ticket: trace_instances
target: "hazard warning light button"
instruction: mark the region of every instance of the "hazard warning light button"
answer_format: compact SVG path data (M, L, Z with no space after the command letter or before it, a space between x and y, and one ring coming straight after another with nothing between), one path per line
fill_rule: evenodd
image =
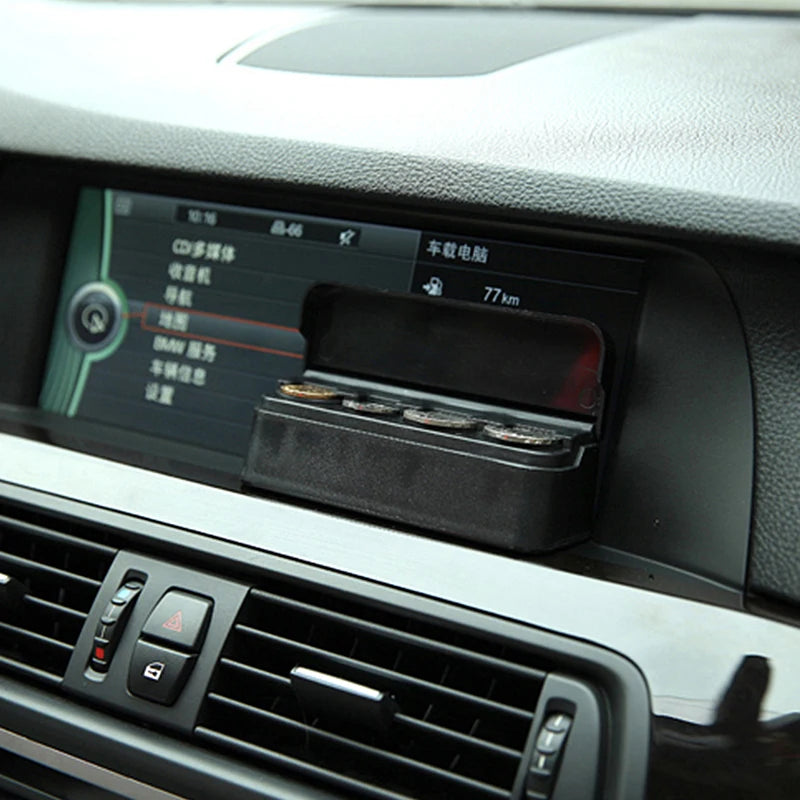
M148 639L155 640L192 653L197 653L201 648L208 624L213 603L210 599L178 590L171 590L163 596L149 616L142 630L142 635Z

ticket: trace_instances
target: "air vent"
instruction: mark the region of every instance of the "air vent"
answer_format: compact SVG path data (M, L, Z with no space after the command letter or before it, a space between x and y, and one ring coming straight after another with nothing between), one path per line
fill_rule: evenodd
M10 615L0 612L0 667L57 684L63 677L71 654L89 610L116 551L101 541L102 536L89 531L81 531L81 537L68 533L66 523L60 524L40 515L7 506L0 506L0 572L13 576L24 585L26 592L20 608Z
M273 586L270 591L252 590L224 649L195 733L203 739L256 760L301 771L304 777L330 781L352 794L376 798L457 798L467 800L512 797L545 673L531 664L531 655L499 643L336 596L291 586ZM293 687L291 673L299 667L352 687L362 687L391 698L393 718L383 731L340 711L348 705L347 693L342 694L338 715L320 717Z

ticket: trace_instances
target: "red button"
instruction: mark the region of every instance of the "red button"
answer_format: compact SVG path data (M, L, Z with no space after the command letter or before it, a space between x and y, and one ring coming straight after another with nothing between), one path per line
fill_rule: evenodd
M164 594L149 616L142 630L142 637L162 643L167 646L194 653L200 652L213 607L213 601L208 598L185 591L173 589Z
M105 648L101 647L95 647L95 658L100 661L105 661Z

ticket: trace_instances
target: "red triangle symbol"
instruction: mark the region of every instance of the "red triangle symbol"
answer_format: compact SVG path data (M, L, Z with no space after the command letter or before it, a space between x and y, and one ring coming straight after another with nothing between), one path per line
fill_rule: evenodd
M178 633L182 632L182 613L180 610L172 615L168 620L163 623L162 627L171 631Z

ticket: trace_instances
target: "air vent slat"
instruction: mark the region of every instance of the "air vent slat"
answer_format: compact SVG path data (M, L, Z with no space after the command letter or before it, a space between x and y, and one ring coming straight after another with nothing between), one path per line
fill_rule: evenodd
M63 547L70 547L90 551L97 555L104 556L110 560L117 553L115 548L100 543L79 538L73 535L50 529L37 525L12 518L4 515L0 515L0 530L4 527L24 533L42 540L49 540Z
M523 676L537 680L544 680L545 672L531 669L440 642L415 634L390 628L380 624L288 598L282 598L271 593L260 590L252 590L251 596L260 601L266 601L277 605L311 614L321 619L345 624L352 629L391 637L398 642L426 648L433 652L437 652L460 658L468 658L472 661L494 668L500 666L505 672L515 672Z
M203 726L197 726L194 731L195 735L210 742L245 753L259 760L268 762L277 766L295 768L312 777L328 781L342 788L357 792L358 796L374 798L376 800L413 800L413 795L402 794L343 775L333 770L324 769L302 759L293 758L272 750L254 745L248 742Z
M519 760L523 755L521 751L508 748L450 730L398 713L395 717L395 723L405 725L420 731L445 738L452 739L460 743L480 750L484 750L503 757Z
M219 660L221 665L232 669L239 670L257 678L274 683L278 684L286 688L291 687L291 680L288 678L236 661L232 659L223 657Z
M375 787L405 798L432 800L508 800L525 765L523 757L546 672L531 653L509 644L331 592L275 581L268 590L252 590L243 606L224 649L197 724L206 739L273 764L290 761L307 774L330 773L365 783L360 796L372 796ZM329 677L314 694L289 678L298 666ZM364 706L371 693L381 706Z
M6 563L16 567L37 572L43 572L58 579L72 581L96 590L100 587L101 581L90 578L61 569L42 564L27 558L11 555L3 552L0 556L0 564Z
M0 655L0 665L8 670L31 677L39 681L57 685L61 683L61 675L57 674L25 664L13 659Z
M419 772L418 780L429 780L433 778L450 782L461 790L477 790L491 796L506 798L508 793L495 787L445 771L406 757L359 742L355 742L343 736L283 717L279 715L211 693L209 699L273 724L279 727L284 726L296 732L307 741L317 739L333 744L344 750L354 750L357 757L368 755L387 762L394 768L401 766ZM307 746L313 749L313 743Z
M15 626L4 622L0 622L0 632L14 636L21 639L34 641L40 644L60 650L63 652L72 652L72 646L56 639Z
M23 585L26 595L10 623L0 624L0 666L41 681L58 682L62 678L89 611L116 552L114 548L106 544L109 535L103 531L75 525L20 506L2 504L0 518L0 571L9 574Z
M72 645L42 634L11 624L0 622L0 653L24 665L39 668L44 672L61 675L65 672L68 661L73 649Z
M466 745L482 749L507 758L518 759L522 757L522 751L509 748L471 736L466 735L401 714L395 716L395 723L403 724L431 734L454 739ZM249 675L287 688L291 687L291 680L275 674L223 657L220 661L220 665L234 670L238 670Z
M322 649L251 628L251 627L238 624L234 628L239 632L261 639L267 642L286 645L311 656L315 656L326 661L351 667L394 681L412 684L438 694L445 695L453 699L464 700L491 711L499 712L529 723L533 720L533 713L482 698L468 695L453 689L411 677L395 671L385 669L347 657L334 655Z
M28 594L25 598L26 603L51 611L56 614L60 614L71 618L79 622L83 622L88 615L87 613Z

